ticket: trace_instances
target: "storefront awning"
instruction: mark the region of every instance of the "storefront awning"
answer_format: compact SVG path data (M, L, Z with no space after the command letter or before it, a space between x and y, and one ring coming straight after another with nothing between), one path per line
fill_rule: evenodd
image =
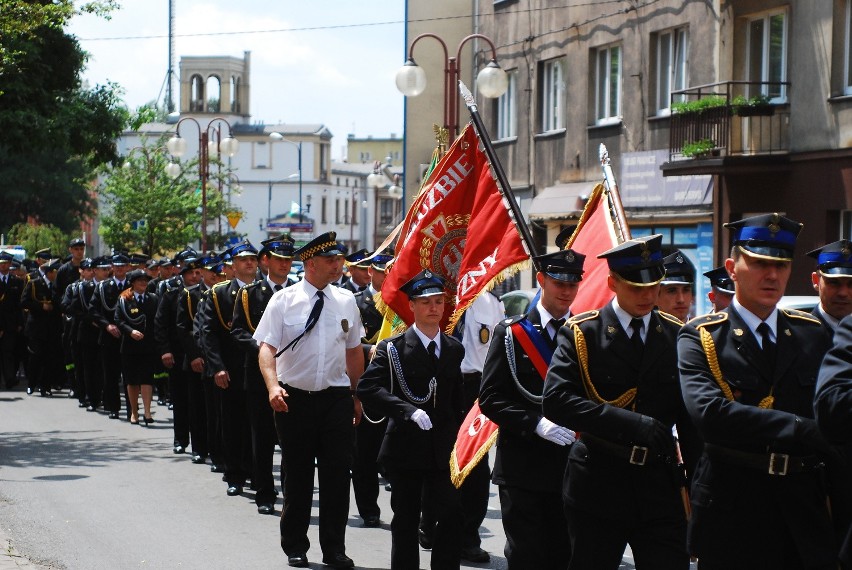
M528 214L531 220L560 220L578 217L582 211L588 197L594 189L596 182L581 182L579 183L563 183L548 187L534 197L530 206Z

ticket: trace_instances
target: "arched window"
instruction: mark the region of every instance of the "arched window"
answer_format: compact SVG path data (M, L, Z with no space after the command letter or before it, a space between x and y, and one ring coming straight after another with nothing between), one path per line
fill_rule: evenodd
M205 94L205 85L201 76L199 75L193 75L190 80L190 112L203 112L204 108Z
M207 98L206 111L212 113L218 113L220 110L221 86L219 77L212 75L208 77L206 84Z

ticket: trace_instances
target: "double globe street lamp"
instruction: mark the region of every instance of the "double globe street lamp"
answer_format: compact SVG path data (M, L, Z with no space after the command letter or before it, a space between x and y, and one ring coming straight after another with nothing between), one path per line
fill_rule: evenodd
M496 49L491 39L481 34L472 34L465 37L459 43L455 57L450 57L446 42L435 33L425 33L417 36L412 42L409 48L408 59L396 74L396 85L399 91L407 97L416 97L426 89L426 73L415 61L413 57L414 48L418 41L427 37L436 39L443 48L445 61L444 80L444 127L448 132L450 142L456 138L458 127L458 83L461 67L459 62L463 46L470 40L481 39L491 47L491 60L477 75L476 84L479 92L485 97L496 98L502 95L508 89L508 78L506 73L497 62Z
M207 251L207 183L209 176L209 158L212 153L219 159L223 154L231 158L237 154L239 147L239 143L232 135L232 129L230 123L222 117L214 117L204 129L197 120L191 117L184 117L177 122L175 135L167 141L167 149L172 156L179 158L187 152L187 140L180 135L180 127L186 121L194 122L199 131L198 150L199 175L200 187L202 197L201 216L201 251ZM180 163L170 162L166 167L166 173L173 178L177 178L181 173ZM222 138L222 123L228 128L228 137Z

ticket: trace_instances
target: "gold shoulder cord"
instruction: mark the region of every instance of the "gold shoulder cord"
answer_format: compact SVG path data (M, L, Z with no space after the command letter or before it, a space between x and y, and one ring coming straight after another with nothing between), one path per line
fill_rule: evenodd
M217 294L216 293L216 288L223 284L219 284L215 285L210 294L213 300L214 306L218 319L220 323L224 329L229 331L232 328L223 320Z
M719 386L727 400L734 401L734 397L729 385L723 378L719 364L714 342L711 335L705 327L698 327L702 346L704 350L710 370L716 382ZM768 395L760 401L758 407L764 409L772 409L774 402L774 397L772 394L774 390L774 384Z
M256 327L252 323L250 317L247 289L243 288L241 295L241 302L246 319L247 325L250 333L255 333Z
M583 381L587 396L592 400L599 404L603 403L612 405L621 408L625 408L635 403L634 402L637 391L635 387L630 389L616 399L609 401L603 399L596 390L590 378L588 366L588 353L585 338L578 325L574 324L572 328L574 332L574 336L576 348L580 365L581 375Z
M190 319L194 319L195 315L195 314L192 309L192 304L190 291L185 289L186 298L188 311L189 311Z

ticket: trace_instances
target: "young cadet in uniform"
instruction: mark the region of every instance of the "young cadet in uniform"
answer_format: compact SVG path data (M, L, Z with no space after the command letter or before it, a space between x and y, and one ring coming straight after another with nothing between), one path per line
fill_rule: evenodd
M710 280L711 290L707 295L713 306L713 312L720 311L728 307L735 293L733 280L731 279L725 266L720 266L702 274Z
M252 336L273 294L293 284L288 277L294 253L294 242L288 235L269 239L262 242L267 258L267 271L264 277L244 286L238 293L238 300L234 306L231 334L243 358L245 402L251 438L252 473L251 477L258 513L264 515L274 514L274 505L277 493L275 489L273 475L273 463L274 449L277 438L273 415L270 411L269 395L258 364L258 345ZM285 478L282 471L281 480Z
M563 492L572 548L571 569L618 569L627 543L631 546L637 569L688 569L685 508L681 494L682 479L672 428L676 423L685 454L692 450L694 431L686 415L678 381L676 336L681 324L675 317L654 309L664 272L661 250L661 234L629 240L597 256L606 259L610 273L606 282L616 297L603 308L574 316L560 332L557 346L546 378L543 403L544 416L560 426L566 426L582 434L570 451Z
M736 285L736 296L727 310L690 320L679 333L678 348L681 383L685 404L706 445L692 480L692 516L689 523L689 552L699 558L702 570L771 568L836 569L836 552L825 493L824 462L830 450L812 418L815 383L822 358L828 347L828 335L817 319L807 313L776 308L790 276L794 245L802 224L774 213L725 224L733 231L731 255L724 264Z
M852 313L852 242L844 239L826 245L810 252L806 255L817 259L817 269L812 274L812 281L814 289L819 296L820 302L811 313L821 321L826 328L832 335L842 319Z
M356 428L356 453L352 473L352 484L358 512L362 519L364 527L379 527L381 523L378 501L379 489L379 474L378 455L387 424L386 418L365 406L361 421ZM382 314L376 309L374 297L381 289L384 282L386 266L393 258L393 251L389 249L377 254L364 263L369 279L368 286L354 294L364 329L364 337L362 343L365 353L365 361L369 361L370 352L374 349L383 320ZM350 265L351 271L355 265ZM356 273L352 273L355 280Z
M221 423L225 480L228 484L227 495L232 496L239 495L250 473L246 473L243 468L243 459L249 457L250 433L246 410L244 383L244 355L231 335L234 311L240 289L255 279L257 268L257 251L249 241L244 240L229 251L235 271L235 278L214 285L199 308L195 323L199 328L200 342L208 369L220 393Z
M361 249L347 256L346 259L350 277L342 286L355 294L363 290L369 285L370 281L368 270L369 266L369 261L363 264L364 259L368 257L370 253L367 249Z
M358 395L370 409L387 416L388 426L378 457L392 486L391 505L394 513L392 521L391 570L419 569L418 528L423 488L429 486L437 521L431 558L431 568L451 569L460 567L461 545L461 497L450 481L449 460L463 416L461 364L465 350L457 340L441 332L440 323L445 307L446 290L443 279L424 269L399 289L409 297L409 306L414 315L414 324L403 333L384 340L378 344L375 356L358 383Z
M64 317L68 322L66 336L63 341L68 343L73 367L73 378L72 391L78 402L78 406L82 408L87 407L87 399L83 355L83 349L79 342L81 318L82 312L78 303L79 293L85 282L91 282L93 274L92 259L86 258L80 262L78 270L80 279L69 284L64 291L61 301L61 305Z
M660 311L673 315L683 322L687 321L694 299L695 268L686 256L679 249L663 259L665 275L661 282L657 305Z
M352 292L329 285L340 274L344 255L332 231L315 238L296 252L305 265L305 279L273 295L253 336L259 345L259 363L268 391L282 453L284 480L284 506L280 523L281 545L292 567L308 567L307 551L310 545L307 533L313 496L315 466L318 471L320 512L319 533L324 564L336 568L351 568L355 564L345 553L345 532L349 506L350 471L354 453L354 428L361 416L360 402L354 397L354 388L363 370L362 327Z
M18 360L16 352L17 343L22 330L21 298L24 287L24 281L13 274L11 270L14 257L7 252L0 252L0 335L0 378L4 382L6 389L13 389L18 383L17 376Z
M485 361L479 398L482 412L499 426L493 480L499 487L502 521L506 537L504 552L510 569L566 569L570 561L571 545L562 499L563 478L568 459L569 445L575 441L575 433L563 425L558 425L543 416L541 403L546 372L556 346L557 334L567 318L582 278L585 256L570 249L536 257L535 261L540 268L537 278L541 291L541 299L525 313L503 320L494 330L494 338Z
M129 258L120 253L112 256L111 260L113 277L99 283L94 291L90 304L90 312L94 321L100 329L99 341L101 366L103 374L102 402L111 419L118 419L121 406L121 366L120 343L121 333L114 320L115 311L120 293L131 286L125 278L129 268Z
M37 386L42 396L52 396L51 387L51 379L61 377L62 366L60 293L56 290L54 283L60 263L60 259L52 259L41 265L30 278L26 284L21 295L21 307L27 315L24 331L30 356L30 372L28 391L30 395Z
M76 342L80 359L78 363L83 375L85 401L87 412L95 412L102 402L102 396L103 372L98 350L99 330L90 309L94 291L99 283L109 278L111 267L110 260L104 257L97 257L89 261L85 259L81 267L90 263L91 267L91 276L87 278L84 272L81 280L71 285L72 295L67 306L66 312L74 317L78 323L78 328Z

